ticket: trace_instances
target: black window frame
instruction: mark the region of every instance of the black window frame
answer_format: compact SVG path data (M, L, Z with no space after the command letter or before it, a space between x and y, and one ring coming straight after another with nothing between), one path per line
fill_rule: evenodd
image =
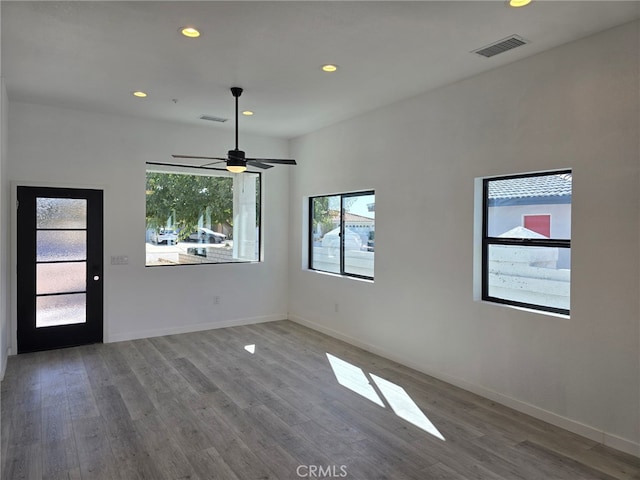
M571 239L559 239L555 238L543 239L535 238L527 239L492 237L488 236L489 204L489 183L494 181L567 174L572 175L572 169L564 169L562 170L510 175L483 178L482 193L483 197L482 220L482 300L502 304L565 315L570 315L570 309L565 309L495 297L489 295L489 272L488 257L490 245L500 245L526 247L551 247L571 249Z
M257 201L257 212L256 217L258 224L258 251L256 260L246 260L226 262L183 263L163 265L151 265L147 263L145 252L145 268L153 268L174 267L204 265L225 265L248 264L263 263L263 250L262 246L263 230L263 176L261 171L247 170L238 174L241 175L245 173L258 174L259 189ZM178 173L188 175L190 170L202 170L214 172L228 172L227 168L221 167L203 166L158 162L149 161L145 163L145 177L150 171L154 171L153 167L163 167L183 169L185 173L175 172L159 172L162 173ZM199 256L196 252L194 256ZM146 204L145 206L145 215L146 213Z
M318 195L309 197L308 210L309 214L308 231L308 266L309 270L343 276L374 281L374 276L368 276L351 273L345 271L344 253L344 246L343 242L345 225L344 216L344 198L357 197L371 195L375 196L375 190L368 190L364 191L328 194L324 195ZM326 197L340 197L340 251L340 273L332 272L325 270L318 269L313 267L313 215L314 211L313 206L314 199Z

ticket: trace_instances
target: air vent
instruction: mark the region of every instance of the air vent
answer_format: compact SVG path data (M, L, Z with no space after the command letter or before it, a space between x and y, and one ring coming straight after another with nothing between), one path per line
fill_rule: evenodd
M516 35L513 35L498 41L486 46L472 52L487 58L489 58L499 54L513 49L526 44L530 43L523 38Z
M229 119L225 118L212 116L206 115L201 115L203 116L199 117L200 119L210 121L222 123L226 122Z

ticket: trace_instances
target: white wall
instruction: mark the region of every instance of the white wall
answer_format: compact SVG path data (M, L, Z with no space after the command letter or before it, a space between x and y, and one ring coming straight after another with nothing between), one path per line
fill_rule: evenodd
M104 188L105 310L105 342L244 323L287 318L288 169L283 167L271 169L263 175L264 262L256 264L235 264L164 267L145 267L145 161L173 161L171 154L211 155L224 153L233 145L233 131L221 131L211 127L192 127L22 103L9 102L9 122L8 177L14 191L17 184ZM283 157L288 155L286 141L246 135L242 138L244 150L253 155ZM128 255L129 265L110 266L111 255ZM12 324L12 342L15 347L15 301L13 297ZM214 305L213 296L220 296L220 305ZM15 241L13 241L11 258L15 259Z
M4 79L0 74L0 266L0 379L3 378L6 367L9 332L9 313L10 315L8 288L8 270L9 259L8 255L9 235L9 183L7 179L7 120L8 102Z
M640 455L639 274L638 24L629 24L427 93L293 140L290 152L300 165L292 172L289 301L290 318L332 334L615 447ZM474 301L474 177L557 169L573 168L571 319ZM369 283L311 272L303 268L307 242L305 221L307 196L375 188L376 200L375 283Z
M0 380L4 377L4 373L6 368L7 354L7 342L9 326L9 310L7 288L8 288L7 275L8 270L7 266L8 262L7 252L9 224L8 215L8 200L9 196L8 185L6 178L6 154L7 142L6 138L7 128L7 98L6 89L2 72L1 49L0 50ZM0 2L0 19L1 18L2 2ZM0 20L0 38L1 38L1 22Z

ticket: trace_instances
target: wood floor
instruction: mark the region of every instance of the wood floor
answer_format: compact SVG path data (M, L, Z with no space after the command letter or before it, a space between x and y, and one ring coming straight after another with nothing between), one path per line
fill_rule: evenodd
M2 387L2 478L6 480L27 479L217 479L230 480L322 478L375 479L490 479L494 480L535 479L545 480L640 479L640 461L407 368L291 322L285 321L117 343L75 348L10 357Z

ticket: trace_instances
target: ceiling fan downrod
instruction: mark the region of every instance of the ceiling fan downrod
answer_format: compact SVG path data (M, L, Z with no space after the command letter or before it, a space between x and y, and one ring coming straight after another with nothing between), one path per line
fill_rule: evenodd
M231 92L235 99L235 150L237 151L239 150L238 143L239 145L238 138L238 98L243 93L243 89L239 87L231 87Z

